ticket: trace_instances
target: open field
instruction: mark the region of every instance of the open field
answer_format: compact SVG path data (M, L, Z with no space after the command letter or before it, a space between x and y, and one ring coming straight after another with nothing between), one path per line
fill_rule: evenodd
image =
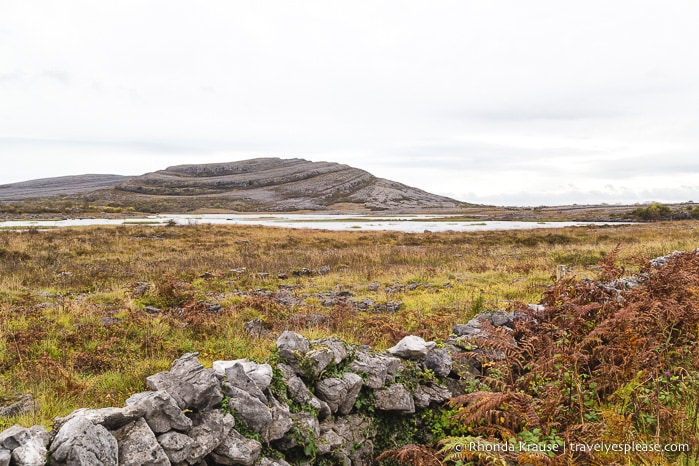
M619 243L621 260L631 273L644 257L653 257L673 251L694 249L699 243L698 222L679 222L538 231L420 234L350 232L342 233L250 227L188 226L132 226L0 232L0 318L2 337L0 344L0 396L33 392L41 408L35 416L1 420L0 430L14 423L50 425L52 418L80 407L120 406L128 395L142 389L144 377L165 368L183 352L200 351L203 362L244 357L265 359L277 333L288 327L309 336L335 334L347 340L386 348L408 333L432 339L447 337L453 324L466 321L474 314L487 308L506 308L512 301L538 302L546 286L552 284L557 264L565 264L579 277L594 276L597 263ZM259 317L269 333L258 338L243 331L243 323ZM365 311L356 303L369 298Z

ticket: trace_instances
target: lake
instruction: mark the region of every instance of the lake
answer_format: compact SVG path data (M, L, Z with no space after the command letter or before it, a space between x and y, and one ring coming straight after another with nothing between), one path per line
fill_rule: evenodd
M203 214L201 215L159 215L137 218L114 219L84 218L47 220L0 221L0 228L54 227L137 224L148 225L163 225L174 222L180 225L205 224L252 225L293 228L303 228L342 231L367 231L386 230L412 233L450 231L476 231L515 230L595 225L617 225L621 223L599 222L543 222L463 220L463 217L456 215L412 215L392 216L358 215L302 214Z

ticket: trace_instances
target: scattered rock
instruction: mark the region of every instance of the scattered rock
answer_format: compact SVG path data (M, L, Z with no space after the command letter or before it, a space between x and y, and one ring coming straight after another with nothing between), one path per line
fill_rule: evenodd
M264 322L260 318L256 318L244 323L244 328L245 332L249 334L250 336L258 338L263 336L269 333L269 330L265 328Z
M38 404L34 399L32 394L26 394L18 397L3 406L0 406L0 417L10 417L32 413L38 409Z

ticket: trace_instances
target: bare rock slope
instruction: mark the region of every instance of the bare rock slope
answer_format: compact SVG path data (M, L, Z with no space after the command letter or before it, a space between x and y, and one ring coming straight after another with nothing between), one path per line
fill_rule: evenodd
M47 178L2 185L0 185L0 201L10 201L42 197L51 197L65 195L74 195L88 192L107 187L112 187L129 179L130 177L115 175L78 175L76 176L70 176Z
M237 162L216 164L176 166L127 180L114 188L113 196L118 199L141 199L145 197L156 198L166 205L178 203L178 199L191 208L218 207L244 211L340 210L357 209L380 210L406 210L462 207L463 203L452 199L436 195L392 181L376 177L365 171L342 164L323 162L312 162L301 159L260 158Z
M201 209L220 209L238 211L262 211L279 212L305 210L370 211L394 211L436 209L452 209L463 207L464 203L371 175L365 171L338 163L314 162L301 159L260 158L235 162L197 165L181 165L136 177L118 177L110 175L57 178L0 186L0 200L12 200L49 197L59 195L72 195L86 199L93 203L134 208L141 211L162 212L186 212Z

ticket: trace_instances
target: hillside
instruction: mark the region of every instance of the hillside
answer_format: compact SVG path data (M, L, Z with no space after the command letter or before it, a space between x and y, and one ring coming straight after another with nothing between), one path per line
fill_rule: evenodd
M33 180L9 184L0 185L0 201L14 201L33 198L38 198L80 194L89 192L106 187L112 187L129 179L130 177L115 175L109 175L89 174L84 175L57 177Z
M175 166L136 177L119 177L111 175L74 177L49 179L0 186L0 200L16 201L65 195L93 204L127 208L132 206L136 211L157 212L188 212L196 210L217 209L231 211L262 211L279 212L304 210L371 211L400 211L459 208L467 204L452 199L436 195L392 181L376 177L366 171L341 164L325 162L312 162L301 159L260 158L228 163Z

